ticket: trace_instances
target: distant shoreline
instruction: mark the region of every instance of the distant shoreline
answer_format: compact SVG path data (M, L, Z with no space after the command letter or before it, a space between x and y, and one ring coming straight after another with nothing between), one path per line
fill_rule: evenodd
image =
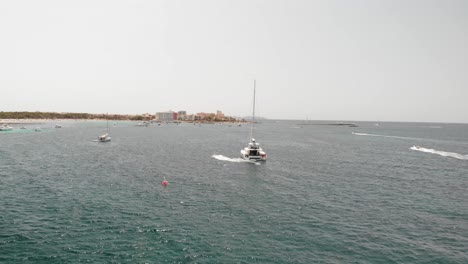
M0 114L0 120L93 120L97 119L122 120L144 120L146 116L142 115L131 115L109 114L101 114L79 113L68 113L46 112L28 112L24 111L18 112L5 112L1 111Z
M0 119L0 124L10 124L17 125L26 124L24 125L31 124L43 124L53 122L59 123L62 121L74 121L79 122L108 121L117 122L115 121L136 122L141 122L146 120L131 120L111 119L69 119L63 118L61 119ZM251 121L234 121L236 122L228 121L215 121L217 122L211 121L202 120L192 121L181 120L167 121L163 121L147 120L145 122L158 123L199 123L203 124L222 123L241 123L243 124L247 123L251 123Z
M0 119L0 124L44 124L48 122L52 122L57 121L55 122L66 121L93 121L89 119L43 119ZM93 119L94 120L98 121L99 120Z
M6 112L0 111L0 123L18 123L45 122L67 120L83 121L94 120L126 121L166 122L166 121L155 120L156 116L149 114L134 115L112 114L101 114L79 113L68 113L46 112ZM199 120L171 120L167 122L194 123L192 122L201 123L247 123L250 121L236 119L232 117L221 118L211 117Z

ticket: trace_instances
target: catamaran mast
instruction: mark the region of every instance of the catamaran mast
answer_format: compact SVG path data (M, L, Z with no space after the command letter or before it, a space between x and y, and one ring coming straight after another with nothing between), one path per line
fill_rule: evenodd
M254 88L253 105L253 111L252 118L251 135L250 137L252 140L253 136L254 127L255 119L255 101L256 85L256 80L254 80Z

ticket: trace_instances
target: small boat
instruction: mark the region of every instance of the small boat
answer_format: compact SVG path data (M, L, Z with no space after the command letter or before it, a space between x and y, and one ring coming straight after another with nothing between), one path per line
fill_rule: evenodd
M149 122L145 121L142 122L142 123L135 125L138 126L142 126L147 127L151 124Z
M23 126L21 127L19 128L21 129L25 129L27 128Z
M62 128L62 126L58 124L57 125L56 123L55 128Z
M0 128L0 131L9 131L13 130L13 127L12 127L7 124L3 124Z
M253 137L254 132L255 116L255 85L256 83L254 79L254 86L253 107L253 111L251 127L251 136L250 134L251 141L247 144L249 145L240 151L241 156L244 160L257 161L266 161L267 157L267 155Z
M111 141L111 138L107 132L106 134L99 136L98 139L99 142L106 142Z
M109 123L107 119L107 133L104 134L98 137L98 142L106 142L111 141L111 137L109 135L110 132L109 127Z
M39 127L37 127L33 130L36 132L39 132L43 130Z

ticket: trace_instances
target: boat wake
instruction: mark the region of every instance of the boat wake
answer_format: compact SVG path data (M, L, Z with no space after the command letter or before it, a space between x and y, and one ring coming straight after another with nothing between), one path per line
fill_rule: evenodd
M353 135L361 136L365 136L380 137L390 138L405 139L419 139L421 138L404 137L398 136L394 136L384 135L374 134L362 133L352 132Z
M452 152L448 152L431 149L421 147L417 146L413 146L409 149L428 153L435 154L446 157L450 157L462 160L468 160L468 155L464 155Z
M241 158L231 158L221 155L212 155L212 157L218 160L231 162L238 163L249 163L260 164L257 162L253 161L245 160Z

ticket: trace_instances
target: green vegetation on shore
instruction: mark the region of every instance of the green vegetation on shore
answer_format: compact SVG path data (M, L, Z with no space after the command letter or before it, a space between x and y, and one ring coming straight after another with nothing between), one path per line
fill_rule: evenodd
M0 111L0 119L99 119L122 120L144 120L143 115L128 115L106 114L100 114L78 113L68 113L46 112L6 112Z

